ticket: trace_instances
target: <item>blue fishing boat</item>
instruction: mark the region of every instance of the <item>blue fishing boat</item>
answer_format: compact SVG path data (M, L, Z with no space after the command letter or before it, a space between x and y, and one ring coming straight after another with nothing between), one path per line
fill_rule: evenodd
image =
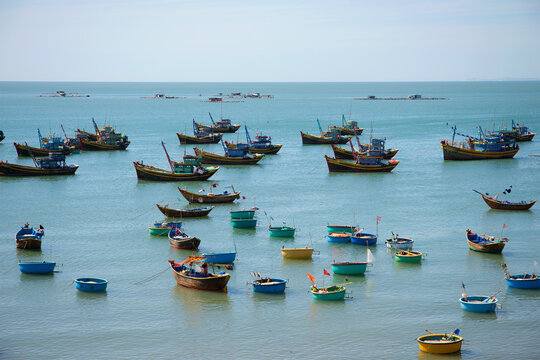
M466 297L462 297L459 299L462 309L467 311L476 312L493 312L496 308L498 300L494 297L484 296L468 296Z
M254 219L231 219L232 227L235 228L255 228L257 223L257 219L256 218Z
M247 126L245 126L246 138L247 143L238 143L236 144L228 142L225 142L227 148L232 149L236 148L239 149L246 149L252 153L261 154L275 154L282 148L282 144L272 144L271 137L257 134L256 133L255 140L252 140L250 136L248 131Z
M78 165L68 165L65 161L65 155L61 153L55 153L51 152L47 158L32 158L35 166L29 166L10 163L6 161L0 161L0 176L39 176L62 175L73 175L79 167Z
M79 278L75 280L76 287L79 291L90 292L98 292L106 290L108 282L107 280L98 278Z
M404 250L410 250L412 249L414 240L409 238L400 237L396 233L392 238L388 239L385 241L387 248L390 248Z
M508 270L506 264L503 263L502 266L504 270L508 287L524 289L535 289L540 288L540 279L535 273L529 274L523 274L511 275Z
M346 243L350 242L351 233L331 233L326 237L328 238L328 242L341 243Z
M53 272L56 264L57 263L53 262L41 261L43 262L19 262L19 268L22 273L31 274L47 274Z
M354 161L352 162L332 158L325 155L329 171L332 172L391 172L399 163L399 161L393 159L387 160L384 158L385 154L385 139L372 139L368 149L364 154L358 154L355 150L351 141L350 144Z
M205 257L204 262L211 264L230 264L234 262L236 258L237 253L235 252L231 252L227 253L205 253L200 256Z
M377 235L372 234L363 232L363 229L361 229L350 236L351 243L356 244L369 246L367 245L375 245L377 242Z
M252 282L253 291L261 293L283 293L286 288L287 280L275 278L259 278Z
M16 243L16 247L22 249L41 249L41 239L44 235L44 230L43 226L39 225L38 229L31 228L27 222L16 234L15 237Z
M42 137L39 128L38 130L38 135L40 144L39 148L29 146L25 144L14 143L18 156L47 156L51 153L60 153L66 155L73 153L74 148L67 146L62 138L54 136Z

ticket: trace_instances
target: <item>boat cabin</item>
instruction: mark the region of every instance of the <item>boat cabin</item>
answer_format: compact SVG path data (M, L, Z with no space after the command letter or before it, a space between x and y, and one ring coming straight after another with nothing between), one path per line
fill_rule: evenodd
M64 168L66 167L65 160L65 155L61 153L49 153L49 157L47 158L35 158L37 167L44 169L59 169Z

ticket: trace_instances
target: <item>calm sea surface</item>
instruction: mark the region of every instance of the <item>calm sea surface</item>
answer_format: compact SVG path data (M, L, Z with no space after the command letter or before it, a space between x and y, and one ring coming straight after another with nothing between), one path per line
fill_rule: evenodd
M127 134L132 142L127 151L82 153L69 156L67 162L81 165L75 176L42 178L0 178L0 358L104 359L117 358L275 359L442 358L419 352L415 338L428 329L433 332L450 332L459 327L465 340L461 353L443 358L526 359L539 358L540 291L507 289L500 263L505 262L513 273L533 272L535 261L540 261L540 204L525 212L492 211L472 189L496 194L513 185L510 201L540 199L540 157L540 137L523 144L515 159L465 162L443 161L440 140L451 137L451 126L456 124L459 131L476 135L478 125L491 130L516 119L540 133L540 82L374 83L0 83L0 128L7 137L0 145L0 160L31 165L32 159L17 157L13 141L38 146L37 132L61 134L61 123L71 137L77 128L92 130L92 116L101 127L106 123ZM137 180L132 160L167 168L162 139L172 157L179 160L185 151L192 154L192 146L180 146L175 132L192 133L192 119L209 124L208 112L247 125L253 135L262 131L284 147L276 156L267 156L256 166L223 166L208 182L160 183ZM148 225L164 218L154 204L170 203L178 207L188 206L176 187L180 185L194 191L218 183L217 191L233 184L247 199L216 206L208 218L184 220L184 231L201 239L200 252L229 252L237 248L238 256L226 293L197 291L177 286L170 270L150 278L168 268L167 259L181 260L193 252L170 248L167 238L148 235ZM323 126L340 123L342 114L355 119L366 129L360 140L368 142L371 127L374 135L386 137L388 147L399 148L397 168L390 174L329 174L323 155L332 155L330 146L302 146L299 130L317 135L317 117ZM378 246L370 247L377 261L363 277L348 277L350 298L342 302L315 302L309 292L308 271L322 286L323 268L330 270L332 260L364 261L367 247L326 242L326 224L355 224L375 233L377 216L381 217ZM392 232L415 239L414 248L427 254L421 265L395 263L383 244ZM511 239L500 256L469 251L465 238L465 229L500 236L505 223L503 235ZM468 295L497 295L501 305L495 314L475 314L460 310L461 281L465 282ZM46 227L42 252L16 250L14 235L25 222ZM253 271L290 280L285 295L254 294L248 284ZM232 229L227 211L255 206L260 208L256 230ZM60 263L54 275L34 276L21 274L16 262L43 260ZM221 104L202 101L221 92L257 92L274 95L274 99L255 99ZM77 292L72 280L90 275L110 280L106 294ZM320 254L309 261L283 260L280 247L303 247L311 241ZM269 238L264 210L275 224L294 223L298 230L295 239ZM441 101L356 101L354 96L402 97L411 94L449 98ZM91 95L87 98L55 98L38 96L60 90ZM158 93L181 97L167 100L141 98ZM325 284L345 282L343 275L325 276ZM225 134L225 140L245 140L243 129L236 134ZM220 143L203 148L222 154Z

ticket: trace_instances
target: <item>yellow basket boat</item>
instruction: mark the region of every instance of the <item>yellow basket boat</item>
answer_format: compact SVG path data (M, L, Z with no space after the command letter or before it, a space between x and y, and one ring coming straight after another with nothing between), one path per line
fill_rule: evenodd
M308 248L307 246L304 248L286 248L282 247L281 250L282 255L286 258L301 259L307 259L311 258L314 250L314 248Z
M462 346L463 338L457 335L439 334L428 334L417 338L420 350L424 352L431 353L441 354L452 353L460 351Z

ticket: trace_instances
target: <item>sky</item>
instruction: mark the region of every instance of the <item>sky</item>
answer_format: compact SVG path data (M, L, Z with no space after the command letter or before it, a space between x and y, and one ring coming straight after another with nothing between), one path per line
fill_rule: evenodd
M0 0L0 81L90 81L133 82L217 82L434 81L508 80L540 80L540 0L534 0L352 0L263 0L210 0Z

